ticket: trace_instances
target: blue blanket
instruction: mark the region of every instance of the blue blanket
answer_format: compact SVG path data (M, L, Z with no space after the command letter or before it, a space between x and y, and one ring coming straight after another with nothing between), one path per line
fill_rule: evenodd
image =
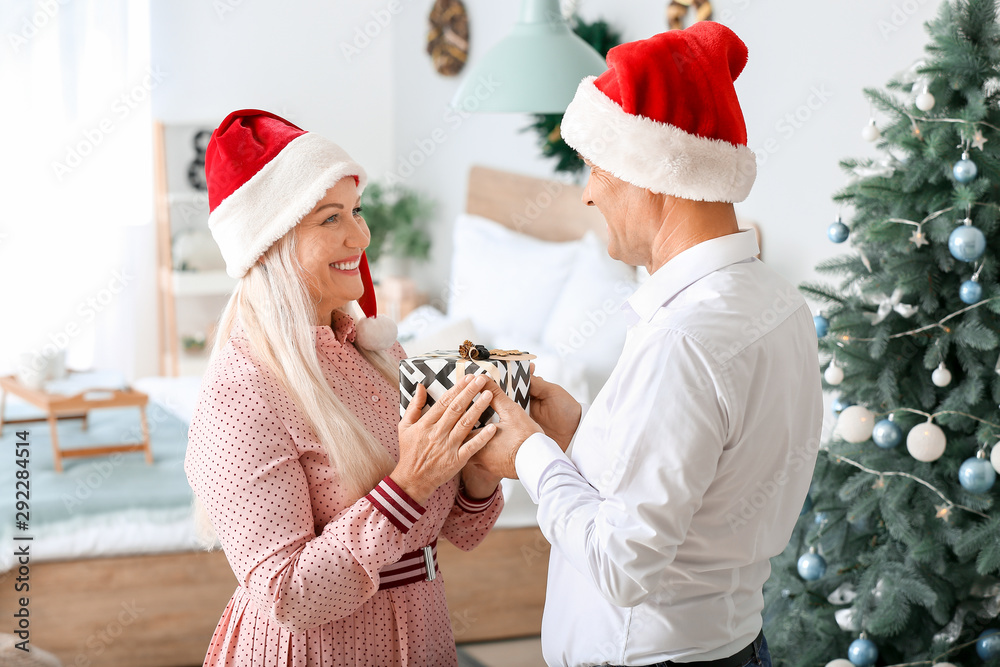
M63 458L63 473L55 472L48 424L44 421L21 424L5 424L0 439L0 487L3 518L0 535L6 536L15 531L15 473L20 469L15 460L16 432L27 431L29 435L30 511L28 535L32 527L95 515L101 515L131 509L165 509L191 505L192 494L183 469L188 425L152 402L146 408L154 464L146 464L144 452L113 454L95 457ZM60 420L58 424L60 448L64 450L79 447L141 441L141 431L138 407L101 409L90 412L87 431L82 429L82 419ZM6 419L40 415L39 411L8 396Z

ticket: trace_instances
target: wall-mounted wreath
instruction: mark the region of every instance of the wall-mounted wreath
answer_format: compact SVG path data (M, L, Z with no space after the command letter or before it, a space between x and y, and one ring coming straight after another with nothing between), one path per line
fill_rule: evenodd
M666 11L668 25L670 29L683 29L685 19L692 5L695 9L695 22L712 19L713 10L710 0L672 0L669 4Z
M524 131L533 130L538 133L542 156L556 158L555 171L576 174L583 170L585 166L574 149L570 148L562 139L560 129L563 114L537 114L533 123L524 129ZM622 42L620 34L603 21L588 23L575 16L570 22L575 33L605 57L610 49Z
M469 29L467 12L461 0L435 0L429 19L429 30L427 38L427 52L431 57L435 70L445 76L455 76L463 69L469 52Z

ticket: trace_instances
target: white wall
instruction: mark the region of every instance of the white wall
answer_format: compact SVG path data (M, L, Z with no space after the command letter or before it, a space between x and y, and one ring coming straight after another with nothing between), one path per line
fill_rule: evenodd
M715 0L715 17L734 29L748 45L750 62L736 85L748 126L749 145L758 153L759 175L751 196L737 208L741 216L760 223L766 261L795 283L811 277L816 262L844 249L826 240L826 228L838 212L830 197L847 182L837 163L845 157L876 155L875 147L859 137L870 116L862 87L882 87L889 78L921 57L927 38L922 22L934 16L938 3L933 0L811 0ZM534 134L517 132L529 122L528 116L473 115L456 128L442 120L447 104L458 82L435 74L423 50L429 1L410 0L394 22L395 150L397 163L440 126L447 138L407 182L432 194L442 203L434 232L433 260L422 279L435 298L447 280L451 220L463 209L468 166L478 163L539 176L552 175L550 162L539 159ZM665 28L663 0L582 0L578 9L587 20L603 18L619 28L625 41L649 37ZM519 2L508 0L501 2L465 2L470 15L472 63L513 26ZM805 121L790 123L784 116L797 113Z
M520 132L530 121L529 116L490 114L461 117L447 107L459 80L438 75L425 52L427 19L433 0L383 0L369 4L296 0L268 3L239 0L153 0L152 62L169 75L154 92L153 117L174 123L216 121L235 108L256 106L278 112L304 127L335 139L380 179L416 157L421 163L404 182L431 195L440 203L433 229L432 259L416 278L434 300L444 292L449 270L451 223L464 204L468 166L482 164L539 176L552 176L551 161L540 159L534 132ZM796 284L813 276L812 266L842 249L826 241L825 229L838 212L830 197L847 182L837 163L845 157L876 155L875 147L859 138L870 112L861 90L867 86L882 87L889 78L921 57L927 38L922 26L937 10L935 0L818 0L807 3L790 0L715 0L716 17L734 29L749 46L749 64L737 84L748 127L749 142L760 162L758 179L750 197L737 208L741 216L760 223L767 261ZM581 0L578 10L589 20L604 18L620 29L625 40L643 39L665 28L663 0ZM472 63L510 30L520 2L469 2ZM366 29L374 36L359 54L345 55L344 46L365 45L359 34Z
M374 19L365 3L336 2L219 0L152 0L152 64L166 72L166 79L154 92L153 117L166 123L219 123L229 112L243 108L259 108L279 114L305 129L318 132L340 144L357 160L374 172L385 171L393 147L392 120L394 108L391 31L371 23ZM367 28L375 37L357 41L363 48L355 48L356 30ZM345 56L343 43L357 50Z

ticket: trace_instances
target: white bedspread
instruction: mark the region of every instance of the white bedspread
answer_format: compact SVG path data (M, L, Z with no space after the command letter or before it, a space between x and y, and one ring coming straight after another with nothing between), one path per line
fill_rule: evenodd
M85 515L63 522L44 525L32 530L32 541L15 544L29 544L31 562L164 553L196 550L200 548L195 538L193 518L189 507L160 510L128 510L106 515ZM0 571L6 572L17 565L13 549L0 551Z

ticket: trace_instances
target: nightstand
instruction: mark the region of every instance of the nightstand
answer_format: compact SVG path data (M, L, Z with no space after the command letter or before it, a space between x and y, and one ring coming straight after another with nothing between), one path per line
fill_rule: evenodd
M418 307L427 303L428 299L425 293L418 290L412 279L404 277L386 277L374 286L376 298L378 305L378 313L387 315L397 322L401 320Z

